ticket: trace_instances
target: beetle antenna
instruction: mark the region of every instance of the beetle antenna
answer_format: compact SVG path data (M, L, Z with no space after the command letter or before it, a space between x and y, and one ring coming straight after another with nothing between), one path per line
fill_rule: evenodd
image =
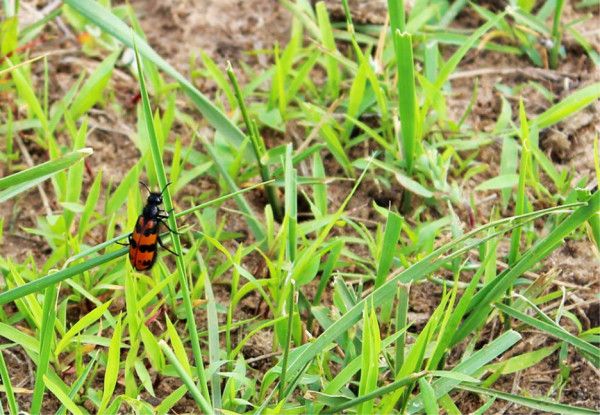
M172 182L168 182L162 190L161 193L161 197L162 195L167 188L168 186L172 184Z
M145 187L148 191L149 193L153 193L152 192L144 182L140 181L138 182Z

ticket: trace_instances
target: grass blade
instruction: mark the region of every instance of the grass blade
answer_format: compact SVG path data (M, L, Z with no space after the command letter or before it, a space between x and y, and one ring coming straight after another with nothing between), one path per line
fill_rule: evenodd
M66 393L64 393L62 389L45 375L44 374L43 380L45 384L48 388L61 403L64 407L68 409L72 414L77 415L84 415L83 411L78 407Z
M366 304L363 313L363 327L361 367L361 373L359 387L359 396L367 395L376 389L379 372L379 356L381 349L381 342L378 322L374 307ZM373 412L373 402L369 400L359 404L357 410L359 414L369 414Z
M208 399L209 393L204 368L201 349L194 314L191 295L190 293L179 235L177 231L177 224L174 215L169 215L168 220L169 226L173 231L171 235L174 250L177 255L176 260L178 277L181 288L181 292L187 320L187 325L199 381L204 397ZM173 204L167 183L167 180L160 147L154 127L152 112L143 74L141 61L136 44L136 56L138 71L140 90L142 100L143 116L147 129L150 149L158 183L163 192L163 199L166 211L168 212L174 209Z
M397 85L402 135L402 146L406 169L409 175L412 171L418 145L418 122L417 115L418 111L416 97L414 66L412 40L412 36L408 33L395 32L395 40L396 60L398 79Z
M68 394L68 398L72 400L88 378L89 374L94 367L99 353L95 352L91 360L87 363L84 371L79 377L72 385ZM67 408L63 403L56 413L56 415L65 415Z
M58 290L57 284L48 287L45 292L43 310L43 318L40 335L40 345L38 363L36 372L32 402L30 410L31 413L41 413L43 399L45 387L44 378L48 369L50 361L51 351L54 335L54 329L56 313L56 305Z
M23 184L26 184L36 179L44 177L50 177L54 174L66 169L93 153L92 148L84 148L69 153L61 157L38 165L8 176L0 178L0 191L4 191L9 188ZM2 200L0 195L0 201Z
M115 389L118 378L119 371L121 347L122 325L121 319L118 319L109 346L107 356L106 370L105 372L102 397L98 413L103 413L111 399L113 398L113 393Z
M351 400L345 403L323 411L322 414L333 414L342 413L343 410L358 405L362 403L390 393L398 389L415 382L421 377L426 375L427 372L424 371L416 373L395 381L383 387L381 387L369 393Z
M263 163L263 159L266 155L266 149L264 141L258 130L255 122L250 119L241 90L231 64L227 66L227 74L233 87L238 105L245 123L255 156L259 172L260 172L263 182L269 182L271 179L271 175L267 166ZM272 208L276 220L281 221L282 217L281 207L273 184L267 184L265 187L267 197Z
M73 119L77 119L84 114L102 99L102 95L112 75L113 69L119 55L119 52L114 52L98 65L94 71L83 85L77 96L74 100L70 108L70 112Z
M111 304L112 301L107 301L107 302L98 307L97 307L92 310L87 314L78 320L65 334L57 344L54 351L56 358L68 344L72 339L75 335L85 328L91 325L101 317Z
M495 398L502 399L515 404L542 411L549 413L571 415L588 415L597 414L597 411L590 409L546 401L538 398L525 397L474 385L460 385L458 388L471 392L484 394Z
M565 119L589 105L597 101L600 97L600 83L594 83L576 91L536 117L530 120L530 127L536 127L540 129L547 128Z
M514 282L521 275L532 268L561 244L563 239L597 213L600 205L600 191L596 191L585 204L572 213L542 240L521 256L519 261L503 275L489 283L474 297L469 308L472 313L457 331L453 340L453 345L465 338L474 328L484 323L487 317L490 308L490 304L498 300Z
M17 415L19 411L18 410L18 405L14 393L9 373L2 353L2 349L0 349L0 380L2 380L2 384L4 387L4 391L8 405L10 415Z
M219 322L217 312L217 304L212 289L211 282L208 275L208 271L202 266L203 270L201 275L203 275L205 280L205 293L207 304L207 323L209 350L209 361L211 365L217 364L220 356L219 333ZM216 369L211 377L211 388L212 406L217 409L222 408L221 399L221 377Z
M173 352L169 347L164 340L160 340L159 345L169 361L173 366L181 379L196 402L201 410L206 414L213 414L214 412L211 407L195 384L190 376L182 366Z
M466 375L472 375L482 367L509 349L521 339L521 335L515 331L509 330L456 366L451 372ZM435 392L435 396L439 398L448 393L460 384L461 380L457 378L444 377L435 381L432 385ZM413 414L419 412L423 406L423 397L419 396L409 404L408 414Z
M437 404L437 401L434 390L429 382L423 377L418 381L421 394L423 398L424 406L425 411L427 415L439 415L439 408Z
M77 265L62 270L57 272L53 272L43 277L36 279L25 284L0 293L0 305L3 305L32 293L40 291L52 285L64 280L80 274L95 267L111 261L123 255L130 250L127 248L123 248L104 255L99 256Z
M337 60L334 56L330 56L337 52L337 49L332 29L325 2L319 1L315 7L322 42L328 53L325 57L326 64L325 65L327 73L327 94L333 99L338 97L340 93L340 73Z
M600 367L600 348L597 347L573 335L558 325L549 323L528 315L507 305L500 303L496 303L495 306L500 310L510 316L521 321L530 326L539 330L542 330L549 335L556 338L564 341L572 345L578 349L587 353L595 358L593 362L596 367Z

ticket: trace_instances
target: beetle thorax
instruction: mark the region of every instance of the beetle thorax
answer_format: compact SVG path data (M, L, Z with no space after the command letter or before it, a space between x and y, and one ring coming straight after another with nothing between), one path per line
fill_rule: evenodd
M153 218L157 217L160 212L160 208L159 205L153 204L149 204L144 207L143 212L143 216L146 218Z

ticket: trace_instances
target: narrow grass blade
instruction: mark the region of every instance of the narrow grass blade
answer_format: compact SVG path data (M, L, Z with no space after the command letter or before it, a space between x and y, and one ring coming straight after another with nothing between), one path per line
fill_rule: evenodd
M74 100L70 108L70 112L73 119L77 119L84 114L102 99L104 91L112 75L113 69L119 55L119 51L112 53L99 64L83 85L77 96Z
M22 66L25 66L38 60L46 58L49 54L42 54L44 55L37 56L19 63L0 70L0 76L1 76Z
M498 14L496 17L482 25L465 40L461 46L440 69L438 76L435 83L435 88L440 89L454 71L462 59L466 54L485 33L493 27L500 21L503 19L506 13L504 12Z
M294 312L295 284L293 280L290 282L289 293L286 303L288 307L286 319L287 319L287 324L285 336L285 340L282 360L281 365L281 376L279 382L279 396L281 401L284 401L285 397L285 393L286 379L288 364L289 353L291 346L292 330L293 328Z
M379 248L380 252L379 257L375 280L375 288L380 287L385 281L392 265L398 241L400 237L403 220L401 216L394 212L388 210L388 215L385 227L385 230L381 246ZM392 303L381 304L381 319L383 323L387 323L390 317L392 308Z
M177 404L185 395L187 391L187 388L185 384L183 384L162 400L162 401L159 405L155 407L155 413L159 415L164 415L171 414L171 408Z
M565 119L600 99L600 83L594 83L576 91L536 117L530 120L530 127L536 127L540 129L547 128Z
M320 413L325 414L336 414L341 413L345 409L353 407L362 403L390 393L398 389L413 383L423 376L428 372L422 371L395 381L383 387L381 387L369 393L351 400L347 402L325 410Z
M88 193L84 206L83 211L80 217L78 232L78 238L81 243L86 233L90 228L90 222L96 210L96 206L99 199L102 185L102 179L103 175L102 171L99 171Z
M96 321L101 318L104 313L108 308L112 304L110 300L100 306L95 308L78 320L76 322L65 334L60 340L57 344L54 351L54 354L57 358L63 350L72 340L75 335L85 328L91 325Z
M213 414L214 412L211 407L195 384L190 376L179 362L179 361L173 352L168 346L164 340L160 340L159 345L169 361L173 366L181 379L196 402L201 410L206 414Z
M407 33L395 32L396 66L397 66L398 80L397 84L402 136L401 140L406 170L410 176L412 171L418 145L418 122L417 115L418 111L416 97L412 36Z
M532 327L543 331L551 336L564 341L572 345L578 349L587 353L596 358L593 362L596 367L600 367L600 348L597 347L573 335L555 323L552 324L547 321L543 321L534 317L528 315L507 305L500 303L496 303L495 306L500 310L510 316L521 321L526 324Z
M72 385L68 394L68 398L72 400L76 395L83 385L87 379L90 373L95 366L95 365L99 352L96 352L92 355L92 359L87 363L84 371L79 377ZM63 403L56 413L56 415L66 415L67 408Z
M425 377L421 377L418 382L421 394L423 398L425 413L428 415L439 415L439 408L437 404L437 400L435 395L435 391Z
M522 98L519 103L520 134L521 144L521 157L519 167L518 184L515 205L515 215L519 215L524 213L527 205L526 184L526 180L530 173L531 165L531 155L530 132L529 124L527 118L524 105ZM515 263L519 256L521 237L522 232L521 228L516 228L511 235L511 241L508 258L508 262L511 266Z
M501 189L510 189L514 187L518 184L519 180L519 174L503 174L484 181L478 184L475 188L476 191L483 191Z
M45 388L44 378L48 370L50 360L52 343L54 338L54 329L56 314L56 305L58 290L57 283L48 287L45 292L44 299L42 327L40 333L40 346L38 362L36 373L31 407L30 412L35 414L41 412Z
M510 402L520 406L522 406L549 413L571 415L588 415L597 414L596 410L546 401L540 398L525 397L504 392L479 386L462 384L457 388L475 393L479 393Z
M22 68L15 68L11 71L11 75L19 96L26 104L30 117L37 119L40 123L41 127L44 132L48 132L48 121L41 104L37 97L32 85L33 84ZM14 66L8 57L3 58L12 66Z
M359 397L369 394L376 389L379 373L379 355L381 351L381 342L379 328L374 306L366 304L363 314L363 331L362 344L361 373L359 387ZM369 400L359 404L357 410L359 414L369 414L373 412L373 402Z
M239 208L242 212L250 230L257 241L264 241L265 239L265 233L261 224L258 220L250 205L242 195L238 187L225 166L218 158L213 147L206 139L204 142L207 151L213 159L219 172L223 177L229 188ZM267 246L263 242L263 247Z
M338 51L337 50L334 37L325 2L319 1L315 7L321 38L323 45L331 55ZM328 95L331 99L335 99L339 96L340 80L340 72L337 60L334 56L327 55L325 56L327 76L327 89Z
M472 313L458 330L453 339L453 345L463 339L477 327L484 323L487 318L491 304L501 297L520 275L531 269L561 244L563 239L597 213L600 205L600 191L596 191L585 204L573 212L549 234L521 256L519 261L505 273L489 283L475 296L470 304L469 309Z
M102 413L107 407L110 401L113 397L113 393L115 389L119 373L119 367L121 359L121 348L122 326L122 320L119 318L115 327L108 350L106 361L106 368L104 378L102 397L98 413Z
M185 312L192 350L199 380L204 396L208 399L209 393L206 379L198 334L188 282L179 235L177 231L177 224L174 215L169 215L168 219L169 227L174 231L171 236L174 250L177 255L176 260L177 270ZM146 124L153 163L157 177L158 184L163 191L162 192L165 208L168 212L174 209L169 189L167 185L167 180L164 166L162 158L161 147L154 128L153 117L148 94L145 84L141 61L136 44L135 48L139 79L140 91L142 99L143 117Z
M84 415L84 413L60 387L52 381L44 374L43 380L44 384L61 403L64 407L68 409L72 414L77 415Z
M245 123L255 156L258 169L261 175L263 182L269 182L271 179L271 175L267 166L263 163L263 159L266 155L266 147L263 139L259 132L255 122L250 119L241 90L231 64L227 66L227 74L233 87L238 105ZM276 220L281 221L282 217L281 207L273 184L265 185L266 194L275 216Z
M511 330L506 332L463 361L453 368L451 372L466 375L472 375L483 366L499 356L510 348L521 339L521 334ZM432 384L436 397L439 398L448 393L457 386L461 384L461 380L457 378L444 377L437 380ZM423 407L423 397L418 395L409 405L408 413L413 414L419 412Z
M209 360L211 365L216 365L220 357L219 330L219 322L217 312L217 304L212 289L211 282L208 275L208 270L203 266L202 274L205 280L205 292L207 304L207 324L209 351ZM221 377L218 372L216 369L211 378L211 388L212 406L216 409L222 408L221 399Z
M4 387L4 391L6 398L10 415L15 415L19 414L17 401L16 401L9 373L2 353L2 349L0 349L0 379Z
M518 159L518 147L516 141L511 137L503 137L500 167L500 176L516 175ZM508 205L509 200L512 193L510 188L506 188L501 191L502 199L502 209L505 210ZM502 108L510 108L510 104L506 103L504 99Z
M93 153L92 148L84 148L84 149L73 151L61 157L38 165L8 176L0 178L0 191L3 191L11 187L21 185L43 177L49 177L58 172L66 169Z
M167 333L172 346L174 351L175 356L179 359L180 363L187 373L191 375L192 373L191 367L189 363L188 358L183 342L178 333L174 325L173 325L167 315L166 321L167 325Z
M4 292L0 293L0 305L3 305L32 293L40 291L52 285L64 280L80 274L95 267L111 261L123 255L128 252L128 248L123 248L104 255L99 256L82 263L57 272L53 272L47 275L27 283Z
M549 61L551 69L556 69L558 66L558 57L561 46L562 36L562 31L560 27L561 18L564 5L564 0L557 0L556 3L554 12L552 32L552 47L550 51Z
M500 370L500 374L509 374L519 372L535 365L555 352L561 345L561 343L554 344L556 345L541 348L533 351L524 353L499 362L487 365L485 369L489 371L493 371Z

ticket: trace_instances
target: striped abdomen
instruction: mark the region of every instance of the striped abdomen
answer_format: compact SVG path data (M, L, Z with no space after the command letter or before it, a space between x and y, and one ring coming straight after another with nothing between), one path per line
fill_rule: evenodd
M139 216L133 233L129 240L130 244L129 254L129 258L132 265L136 270L141 271L147 270L151 268L156 260L157 254L158 231L159 223L156 219L147 219L142 215Z

